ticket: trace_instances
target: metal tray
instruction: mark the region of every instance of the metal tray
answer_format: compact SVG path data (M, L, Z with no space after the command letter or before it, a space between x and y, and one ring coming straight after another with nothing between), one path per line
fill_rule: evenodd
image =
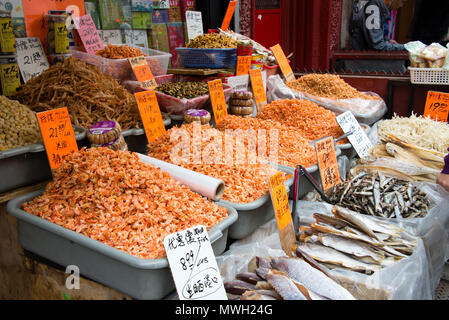
M14 149L7 150L0 152L0 177L2 178L0 182L0 194L14 189L52 179L51 171L44 145L42 144L33 144L30 145ZM79 149L85 145L86 131L83 127L74 126L76 140L77 140Z
M42 194L44 189L10 200L7 205L7 212L17 218L18 226L19 240L23 248L65 267L69 265L78 265L81 274L100 283L117 290L137 299L162 299L175 289L167 259L146 259L138 258L85 236L23 211L23 204ZM218 204L228 210L229 216L210 230L209 235L215 255L223 254L226 246L228 229L237 219L237 212L233 208L222 204Z

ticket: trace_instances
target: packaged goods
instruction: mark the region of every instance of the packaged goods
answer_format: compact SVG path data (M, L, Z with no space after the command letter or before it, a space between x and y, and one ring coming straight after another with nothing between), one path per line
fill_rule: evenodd
M20 73L17 58L15 55L5 55L0 57L0 72L1 94L9 97L15 95L17 90L21 83Z
M181 18L182 13L181 6L181 0L169 0L170 7L169 12L169 22L173 23L174 22L182 22L182 16Z
M188 109L184 115L184 121L187 123L198 122L202 124L209 124L211 117L210 113L208 111L200 109L201 110L192 109Z
M170 53L172 54L171 65L173 68L182 67L181 61L178 53L176 49L176 48L180 47L184 47L185 43L184 33L184 29L182 23L169 23L168 25L167 23L167 28L169 39Z
M421 52L421 57L426 60L427 67L430 68L442 68L445 63L446 58L448 54L449 50L438 43L432 43L432 44L424 48Z
M10 11L0 10L0 23L2 27L0 31L0 54L16 54L16 46L14 30L13 21Z
M118 249L140 258L151 259L161 258L165 256L163 241L166 235L198 225L204 225L208 230L227 217L227 210L193 192L187 187L176 181L168 174L153 166L141 162L137 155L129 152L115 151L105 148L92 148L75 153L56 170L53 181L48 184L45 193L24 205L25 211Z
M51 15L44 15L47 25L47 52L49 55L62 54L67 54L70 52L69 39L68 29L66 23L67 15L61 14L53 14Z
M411 67L423 68L427 67L425 59L422 56L421 58L421 54L422 50L427 46L425 44L420 41L414 41L408 43L404 45L405 49L409 52L409 58L411 63Z
M181 99L192 99L201 96L209 94L209 88L207 82L199 81L182 81L180 82L171 82L161 85L156 88L156 91L158 91L168 95L174 97Z
M216 33L210 33L206 34L200 35L194 39L187 43L186 48L213 48L217 49L218 48L222 49L229 48L237 48L237 41L234 40L225 35L220 34Z
M91 144L102 145L116 140L120 137L121 133L121 128L119 124L115 121L102 121L91 126L88 131L87 136Z
M96 55L109 59L124 59L142 56L146 56L145 54L141 52L138 48L131 47L127 45L123 45L117 46L118 45L107 44L105 48L96 52Z
M170 52L170 48L169 41L167 25L166 23L155 23L153 20L153 24L151 30L151 38L152 48L165 52Z
M26 106L23 105L16 101L10 100L4 96L0 96L0 151L12 149L28 145L42 142L40 130L35 113Z
M51 67L39 76L32 79L20 87L14 98L35 111L44 111L56 108L67 107L73 124L87 128L96 123L104 120L117 121L123 130L140 127L141 123L136 101L134 96L130 93L115 80L105 75L96 67L85 63L72 57Z
M92 144L91 146L95 148L101 147L108 148L115 151L128 151L128 146L123 136L121 135L116 139L110 142L103 144Z
M152 14L149 12L134 12L133 10L132 15L132 25L133 29L146 29L151 28L152 20Z

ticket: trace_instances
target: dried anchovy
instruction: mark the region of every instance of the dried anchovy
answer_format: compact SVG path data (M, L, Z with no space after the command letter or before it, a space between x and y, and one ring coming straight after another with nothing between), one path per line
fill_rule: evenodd
M181 98L190 99L209 94L209 88L207 82L195 81L185 81L181 82L173 82L164 84L156 88L156 90L168 95L178 98L183 99Z

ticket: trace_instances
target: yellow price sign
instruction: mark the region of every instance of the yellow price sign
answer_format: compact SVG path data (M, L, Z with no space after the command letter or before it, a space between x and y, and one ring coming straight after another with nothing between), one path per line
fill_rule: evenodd
M226 12L225 17L222 24L221 28L223 31L227 31L229 27L230 23L235 11L236 6L238 1L230 1Z
M156 88L157 84L153 74L144 56L140 56L138 57L130 58L128 59L135 75L137 80L142 83L142 87L152 90Z
M276 45L270 48L273 53L275 57L284 76L288 82L297 80L296 79L286 56L284 52L279 44Z
M218 79L213 81L208 82L210 96L213 109L214 113L215 123L219 124L223 118L227 116L228 114L225 96L224 94L222 80Z
M237 59L236 76L245 75L249 73L251 66L252 60L252 56L238 56Z
M333 187L341 182L340 177L334 143L333 137L328 137L317 142L316 141L315 147L320 173L323 190L327 190Z
M263 105L267 104L267 100L265 88L263 83L262 74L260 69L254 69L249 71L252 87L256 103L257 109L259 112Z
M152 142L164 134L166 131L162 116L157 99L155 92L152 90L140 92L135 94L139 110L144 127L148 142Z

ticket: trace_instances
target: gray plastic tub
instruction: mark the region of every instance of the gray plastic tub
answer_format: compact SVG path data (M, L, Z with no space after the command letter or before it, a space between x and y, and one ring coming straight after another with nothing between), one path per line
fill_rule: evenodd
M340 145L336 145L337 149L338 149L341 151L341 155L346 156L348 157L349 161L352 161L357 155L357 154L351 143L347 143L347 144ZM365 133L368 134L370 131L370 126L366 124L360 123L361 127L365 129Z
M218 201L218 204L231 207L238 211L238 221L229 228L229 238L237 240L245 238L265 223L272 219L274 216L274 210L269 192L255 201L250 203L234 203L222 200ZM290 189L293 184L293 177L285 182L287 190L288 194ZM295 174L289 169L279 169L289 174Z
M122 135L125 139L128 146L128 150L131 151L143 154L147 154L147 149L148 141L144 129L138 128L130 129L122 131ZM170 126L171 122L173 121L169 118L164 121L165 128L166 127Z
M0 184L0 194L18 188L52 179L52 175L45 148L43 144L33 144L30 145L14 149L7 150L0 152L0 175L1 179ZM74 126L76 140L79 148L84 146L84 140L86 136L86 131L83 127Z
M162 299L175 289L167 259L146 259L138 258L85 236L23 211L23 204L42 194L44 189L10 200L7 205L7 212L17 218L18 226L19 240L23 248L65 267L69 265L78 265L81 274L100 283L117 290L137 299ZM229 216L210 230L209 235L215 255L219 255L223 253L226 247L228 229L237 219L237 213L232 207L222 204L218 204L228 210Z

